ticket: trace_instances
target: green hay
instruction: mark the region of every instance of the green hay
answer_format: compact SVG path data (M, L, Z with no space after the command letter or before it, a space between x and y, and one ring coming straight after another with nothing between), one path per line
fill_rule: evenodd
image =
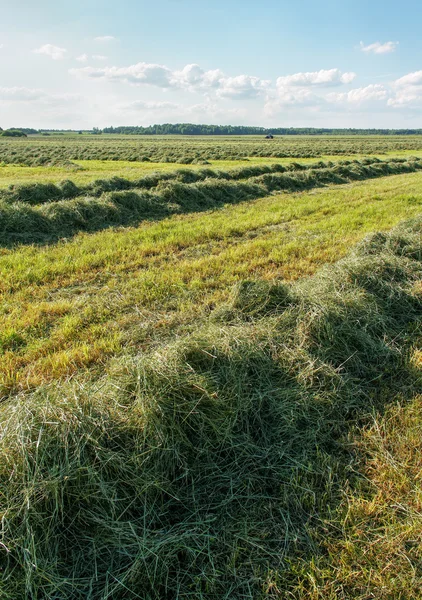
M295 576L289 565L296 558L319 554L313 533L339 504L352 458L346 439L349 428L363 422L374 408L380 408L396 390L414 386L406 355L422 316L422 299L413 285L422 278L421 219L386 234L375 234L359 246L346 260L290 287L266 283L243 284L234 290L232 302L197 333L147 355L116 360L104 378L94 383L81 380L7 400L0 407L0 512L2 516L0 554L2 598L118 599L123 598L168 599L273 598L266 582L276 572L287 594Z
M112 226L137 224L143 220L161 218L175 214L206 210L244 201L264 197L272 192L299 191L327 185L341 184L389 175L415 172L422 169L422 161L376 161L365 165L357 161L341 166L322 166L300 169L293 165L294 169L287 172L279 165L258 167L247 167L238 171L216 172L211 177L209 170L195 172L179 171L148 176L134 182L115 177L109 180L97 180L85 188L93 196L69 196L78 188L68 180L57 186L53 184L32 184L18 187L7 192L0 202L0 245L52 241L73 235L79 231L94 231ZM250 175L259 171L261 175Z

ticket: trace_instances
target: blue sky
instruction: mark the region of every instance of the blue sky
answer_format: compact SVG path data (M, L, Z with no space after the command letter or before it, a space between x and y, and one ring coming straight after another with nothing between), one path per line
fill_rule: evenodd
M98 126L180 121L278 126L373 127L422 127L422 37L420 33L422 3L411 0L405 3L378 0L346 2L298 0L291 2L283 0L216 0L209 2L198 0L120 0L73 0L71 4L48 0L0 0L0 126L87 128Z

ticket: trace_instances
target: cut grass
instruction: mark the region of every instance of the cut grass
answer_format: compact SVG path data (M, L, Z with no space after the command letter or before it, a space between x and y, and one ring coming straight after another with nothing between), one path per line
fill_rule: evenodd
M35 184L13 188L3 193L0 202L0 242L4 245L52 241L73 235L79 231L94 231L118 225L131 225L147 219L160 219L173 214L204 211L208 209L262 197L277 191L295 191L397 174L411 173L422 169L422 163L419 159L409 160L393 158L386 161L371 158L360 161L345 161L336 165L321 163L308 167L298 164L293 164L287 168L280 165L247 167L226 172L215 171L208 169L198 171L180 170L171 173L146 176L134 182L122 179L98 180L84 188L79 188L71 181L66 181L57 186L53 184Z
M318 158L329 155L343 156L356 155L373 155L407 151L420 152L422 148L422 136L282 136L270 141L254 136L181 137L147 136L92 136L72 137L30 138L23 140L0 140L0 163L33 166L60 166L64 164L73 168L70 163L80 160L97 160L189 164L200 163L207 164L211 161L236 161L253 157L276 159Z
M396 493L409 509L405 517L413 518L411 535L400 508L388 506L391 495L384 498L387 514L369 517L370 532L366 548L342 509L347 482L359 490L360 476L351 477L351 467L360 464L347 437L400 392L413 396L421 386L414 349L421 335L422 223L420 218L388 234L379 233L365 240L347 259L289 287L281 282L251 281L240 283L226 303L192 335L185 335L150 352L120 356L97 381L87 382L81 375L72 382L38 390L33 395L11 398L0 406L0 506L2 520L0 593L5 600L27 597L37 600L56 597L65 600L141 597L147 600L194 598L200 600L301 597L310 592L327 590L333 598L354 598L353 589L362 595L380 587L384 598L417 598L420 590L418 578L418 551L408 550L405 559L389 530L390 555L401 560L389 563L397 576L393 577L369 551L389 522L392 507L395 527L405 527L408 542L421 539L421 513L412 511L412 487L418 463L406 471L408 480L395 479ZM352 556L347 538L343 547L353 566L361 555L368 561L372 589L365 574L351 581L346 568L338 572L332 560L324 567L323 540L343 552L341 536L349 526L356 555ZM369 462L367 474L386 484L392 472ZM399 431L387 453L398 456L401 440ZM334 573L331 590L326 577L330 568ZM338 529L329 540L329 526Z
M178 168L187 168L194 169L201 168L201 165L185 165L174 163L157 163L122 161L83 160L74 162L80 166L83 170L74 172L68 169L60 167L48 167L42 166L34 167L11 165L0 166L0 188L6 188L11 185L21 185L31 183L57 183L70 177L77 185L85 185L97 179L107 177L123 177L129 179L136 179L145 174L156 171L163 172L172 171Z
M74 171L68 168L43 166L33 167L4 164L0 166L0 189L13 185L22 185L32 183L58 183L70 177L77 185L86 185L100 178L111 177L119 177L131 180L137 180L140 176L153 172L168 172L179 168L197 170L203 168L203 165L195 164L186 165L179 163L162 163L104 160L74 160L73 162L81 167L81 171ZM235 160L209 160L210 168L227 170L242 167L246 165L259 165L276 163L286 165L292 164L292 158L273 158L252 156L247 158L247 163L245 159ZM422 157L421 151L412 150L396 150L381 154L370 155L383 160L389 157L395 157L408 158L412 156ZM360 160L365 158L365 154L346 155L340 157L336 155L323 155L317 160L336 162L340 160ZM301 158L297 161L304 164L315 163L316 157L310 158Z
M403 219L420 213L422 200L422 173L390 177L305 193L266 197L256 201L205 213L180 216L136 228L81 235L70 241L47 247L30 247L4 251L0 258L2 300L0 316L2 338L0 372L2 393L28 388L93 367L101 369L110 356L126 351L134 352L145 349L181 331L197 327L197 322L228 297L231 285L245 278L293 279L310 274L326 262L333 262L346 253L349 247L372 230L390 228Z
M332 518L324 523L324 535L320 535L318 540L324 550L310 561L299 561L294 567L293 584L289 597L301 600L333 600L344 599L365 600L372 598L383 600L414 600L422 597L422 488L421 483L422 461L422 397L407 398L400 394L385 415L374 415L371 424L350 438L358 458L354 467L358 477L354 486L346 485L342 503ZM276 597L284 598L285 584L277 575L268 585L279 592Z

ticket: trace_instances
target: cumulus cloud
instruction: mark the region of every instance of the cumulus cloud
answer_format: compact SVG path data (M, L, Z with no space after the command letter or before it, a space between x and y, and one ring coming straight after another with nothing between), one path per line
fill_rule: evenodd
M398 48L399 42L390 41L383 43L377 42L367 45L365 45L361 40L360 45L360 50L367 53L382 54L386 54L394 52Z
M178 87L186 88L191 86L194 87L202 84L204 75L204 71L199 65L195 64L188 64L181 70L173 72L170 78L172 84Z
M394 96L388 100L388 105L397 108L406 106L412 108L422 108L422 70L410 73L398 79L393 84Z
M98 36L94 38L94 41L97 42L108 42L115 41L117 38L113 36L109 35L106 35L102 36Z
M198 64L190 64L185 66L182 70L173 72L170 78L170 85L182 89L199 90L215 90L218 96L224 98L240 98L245 99L255 97L261 94L266 88L270 82L262 80L260 78L247 75L241 75L233 77L228 77L219 69L205 71Z
M395 86L399 87L418 86L422 86L422 70L410 73L402 77L395 81Z
M384 86L379 84L372 84L365 87L356 88L344 93L331 93L327 95L327 101L337 103L345 103L355 105L359 105L363 103L374 101L378 101L386 99L388 95L388 92Z
M181 70L172 71L170 77L170 86L182 89L187 89L192 91L198 88L217 88L220 86L220 82L224 77L224 73L218 69L206 71L196 64L188 64Z
M273 116L283 111L303 108L307 108L310 111L319 111L328 103L323 89L333 87L339 87L351 83L357 75L352 72L342 72L340 69L334 68L332 69L315 71L311 72L301 72L285 76L277 77L275 90L269 90L264 109L264 113L268 116ZM315 90L320 90L317 94Z
M264 114L268 117L273 117L283 112L295 109L303 109L305 108L310 111L318 111L325 103L324 97L320 96L305 88L291 88L287 88L279 89L277 95L269 94L264 105Z
M87 78L122 82L137 85L148 85L168 89L176 89L207 92L215 91L218 96L224 98L236 98L243 99L254 98L262 94L268 87L271 82L247 75L241 75L234 77L227 77L220 69L206 71L196 64L186 65L183 69L173 71L164 65L142 62L126 67L106 67L102 68L88 67L76 69L70 69L71 74Z
M295 86L303 87L314 86L334 86L351 83L355 79L356 75L354 72L348 72L342 73L342 71L336 68L332 69L311 72L301 72L291 75L279 77L276 82L277 89Z
M86 54L82 54L77 57L76 58L77 61L82 62L87 62L88 60L88 55Z
M50 44L46 44L38 48L33 50L33 53L38 54L44 55L48 56L54 60L60 60L64 58L67 51L66 49Z
M4 48L4 44L0 44L0 50Z
M103 55L99 55L97 54L92 56L93 59L96 60L100 61L107 60L108 57Z
M220 79L217 94L219 97L226 98L233 98L244 99L255 98L261 95L269 87L270 82L259 78L246 75L241 75L234 77L229 77Z
M145 84L165 88L171 87L170 81L172 73L170 69L162 65L141 62L127 67L100 67L102 68L87 67L75 69L70 69L70 74L92 79L99 79L135 84Z

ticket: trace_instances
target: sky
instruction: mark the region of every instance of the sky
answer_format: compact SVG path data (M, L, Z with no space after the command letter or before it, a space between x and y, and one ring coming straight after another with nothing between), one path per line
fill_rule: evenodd
M327 127L422 128L422 1L409 0L405 3L388 0L317 0L154 0L74 0L70 3L50 0L0 0L0 128L17 127L84 129L109 126L183 122L281 127Z

